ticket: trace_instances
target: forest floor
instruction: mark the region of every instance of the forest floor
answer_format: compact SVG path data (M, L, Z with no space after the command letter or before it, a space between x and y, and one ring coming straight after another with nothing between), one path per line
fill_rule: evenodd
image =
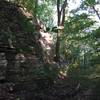
M99 86L100 81L99 79L97 83L97 79L93 80L89 80L87 79L81 78L80 83L78 83L79 81L78 82L74 79L70 78L72 79L69 79L63 80L59 82L54 84L55 85L51 85L45 81L48 81L46 80L40 79L34 80L34 81L30 83L31 82L26 82L26 83L24 82L21 84L14 85L14 84L10 82L2 84L0 82L0 100L100 100L100 84Z

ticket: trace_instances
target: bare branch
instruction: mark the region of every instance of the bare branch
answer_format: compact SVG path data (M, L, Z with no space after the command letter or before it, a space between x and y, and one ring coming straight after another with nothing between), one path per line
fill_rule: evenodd
M60 12L64 11L62 10L65 9L68 3L67 4L67 0L65 0L61 8L61 11Z
M61 15L60 8L60 0L57 0L57 8L58 20L58 27L60 24Z
M100 21L100 17L99 13L95 8L95 6L92 7L96 14Z

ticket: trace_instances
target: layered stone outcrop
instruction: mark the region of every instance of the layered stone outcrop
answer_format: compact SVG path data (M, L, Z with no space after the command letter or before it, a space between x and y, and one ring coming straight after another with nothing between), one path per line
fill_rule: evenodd
M28 29L30 30L26 30L28 22L30 25L30 26L34 28L34 27L27 19L31 16L26 13L28 12L23 11L19 6L13 3L5 1L6 0L0 0L0 80L7 79L5 80L14 81L19 81L27 79L32 79L31 77L34 72L35 67L37 66L41 66L41 62L37 56L35 54L35 49L37 45L36 46L36 41L34 39L34 34L33 36L34 30Z
M43 31L44 30L39 29L38 31L34 31L35 28L37 28L37 26L35 26L33 18L30 22L30 13L29 15L17 5L10 2L4 1L5 0L0 0L0 100L14 100L17 98L21 98L21 100L26 100L26 95L29 95L27 100L32 100L32 98L30 98L34 95L32 93L36 92L35 90L39 91L38 90L39 88L43 89L46 88L44 87L49 88L49 84L51 87L51 82L53 85L53 75L57 74L55 73L54 73L57 68L57 65L52 63L52 69L50 69L50 65L48 64L50 59L51 53L52 42L52 38L50 34ZM45 73L44 67L48 68L46 69L48 73Z

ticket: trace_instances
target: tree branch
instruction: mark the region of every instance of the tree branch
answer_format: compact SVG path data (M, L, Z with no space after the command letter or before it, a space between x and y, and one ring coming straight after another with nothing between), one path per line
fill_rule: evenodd
M92 7L96 14L100 21L100 16L98 12L95 8L94 6Z
M60 24L61 15L60 8L60 0L57 0L57 8L58 20L58 27Z
M68 3L67 4L67 0L65 0L61 8L61 11L60 12L64 11L62 10L65 9Z
M65 9L63 9L62 16L62 20L61 25L63 26L64 25L65 17Z

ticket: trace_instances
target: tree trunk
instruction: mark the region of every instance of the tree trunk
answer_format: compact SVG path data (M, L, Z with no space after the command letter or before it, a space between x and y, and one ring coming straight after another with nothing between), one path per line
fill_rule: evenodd
M62 5L62 7L60 7L60 0L57 0L57 16L58 16L58 23L57 24L59 28L59 26L64 26L64 21L65 21L65 9L67 4L67 0L64 1L63 5ZM57 34L56 48L55 48L56 50L55 50L55 53L56 53L56 62L60 62L60 35L62 30L60 31L59 29ZM60 9L61 8L61 9Z

